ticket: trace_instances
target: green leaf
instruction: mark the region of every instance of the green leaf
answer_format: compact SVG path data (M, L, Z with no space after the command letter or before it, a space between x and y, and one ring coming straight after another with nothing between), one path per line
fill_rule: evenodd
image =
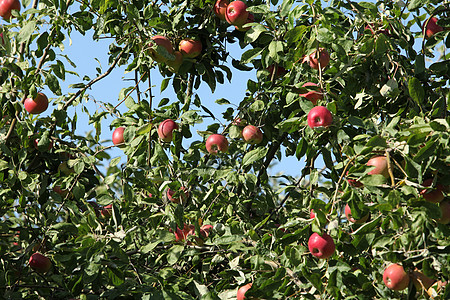
M252 163L261 159L265 157L268 151L268 148L264 147L260 147L260 148L255 149L245 154L244 158L242 163L244 166L252 164Z
M152 123L149 123L142 125L136 132L137 135L142 135L146 134L150 131L153 126L153 124Z
M413 77L411 77L408 81L408 87L409 93L411 97L414 101L420 105L424 102L425 93L421 83L417 78Z
M410 0L408 6L408 10L412 11L425 6L429 1L430 0Z
M241 59L242 63L246 64L247 63L248 63L253 59L258 56L263 52L263 49L259 48L254 48L249 50L248 50L242 54Z
M355 235L362 234L366 234L374 231L373 230L373 229L378 226L382 219L382 215L379 215L378 217L371 221L367 223L366 223L360 227L355 231L351 234Z
M168 250L167 257L167 262L171 265L175 264L181 256L184 249L184 246L182 245L174 245Z
M300 26L295 27L287 32L285 36L286 41L289 45L295 43L301 39L302 39L307 28L306 26L302 25Z
M388 51L389 49L389 42L384 34L381 34L377 37L375 45L375 52L380 55Z
M380 88L380 93L383 97L387 98L390 97L394 97L398 92L398 85L397 81L393 78L390 78L387 83L383 85L381 89Z
M257 111L261 111L264 110L265 106L265 103L261 100L257 100L253 102L249 108L249 110L253 112Z
M283 0L283 1L279 10L281 18L282 17L284 17L288 15L291 10L292 6L294 2L294 0Z
M17 36L17 43L26 43L36 29L36 21L33 20L26 23L20 30L18 35Z
M257 24L259 25L252 26L250 30L248 30L245 36L245 42L247 43L251 43L257 40L259 36L263 33L267 31L267 30L263 25Z
M335 41L335 36L331 31L326 28L319 28L318 31L317 36L317 40L320 42L327 43L331 43Z

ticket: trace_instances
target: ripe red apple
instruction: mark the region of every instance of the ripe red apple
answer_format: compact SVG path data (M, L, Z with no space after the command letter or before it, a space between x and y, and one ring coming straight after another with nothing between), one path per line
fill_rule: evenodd
M243 25L239 26L236 25L235 28L236 30L244 32L249 30L251 27L247 26L249 27L244 27L244 25L250 23L254 23L254 15L250 13L249 12L247 19L244 23Z
M168 53L173 54L174 50L173 51L173 46L169 39L165 37L160 35L156 35L151 38L152 42L151 41L150 46L152 46L155 44L164 47L167 51ZM159 54L155 50L151 48L149 53L153 60L154 60L159 63L168 61L167 60L164 56L163 56Z
M51 261L45 256L40 253L36 252L37 253L32 254L29 260L29 264L31 268L33 268L36 272L41 273L45 273L49 271L52 265Z
M318 88L314 89L314 88L313 89L303 94L298 94L302 97L305 97L315 105L317 104L317 100L319 100L323 99L323 93L322 89ZM312 82L308 82L304 84L303 83L302 87L313 87L317 87L318 85Z
M205 238L208 238L209 235L211 230L213 229L213 226L211 225L203 225L200 227L200 231L201 235Z
M182 231L178 226L175 232L175 239L177 242L181 242L185 240L190 236L194 236L196 235L195 230L195 226L191 224L190 225L186 224L185 223ZM194 238L196 246L197 245L203 245L204 243L203 239L205 239L209 236L210 230L212 230L213 226L211 225L202 225L200 229L200 233L202 238L196 237ZM192 244L189 240L188 245Z
M313 233L310 237L308 241L308 248L312 255L320 259L324 259L328 258L334 254L335 250L335 244L332 238L332 237L325 233L323 233L321 237L318 233Z
M445 224L449 224L450 222L450 201L447 200L445 201L440 202L439 206L441 211L441 218L437 220L438 223Z
M10 19L12 15L11 12L12 10L16 10L20 11L21 6L19 0L0 0L0 15L3 19L8 20Z
M161 140L165 142L169 142L172 141L173 135L173 130L175 130L179 128L177 124L173 120L169 119L167 119L165 120L159 124L158 131L158 135Z
M43 112L48 108L48 103L49 105L48 99L45 94L41 93L38 93L37 97L35 99L27 98L25 99L24 104L25 109L28 113L33 114L39 114Z
M307 120L309 127L313 128L320 127L325 127L325 128L331 125L333 118L331 113L326 107L322 106L317 106L313 108L312 108L308 114L307 119Z
M363 183L360 182L360 181L353 179L347 179L347 183L348 182L350 186L354 187L358 187L356 188L364 186ZM348 173L349 173L347 170L346 174L348 177Z
M226 19L229 24L237 26L242 26L246 22L248 18L247 5L242 1L233 1L227 6L226 13Z
M302 61L303 63L307 62L310 66L310 67L314 69L319 70L319 62L322 69L323 69L328 65L330 60L330 56L326 49L322 48L319 48L319 50L314 52L308 56L305 56Z
M241 300L246 299L245 294L252 286L252 283L249 283L245 285L240 287L237 292L237 300Z
M33 142L34 148L37 149L38 149L38 147L39 139L35 139ZM51 150L53 146L53 142L51 140L48 145L47 150Z
M263 134L259 128L253 125L248 125L243 129L242 134L243 138L247 143L252 144L260 144L263 138Z
M426 291L433 285L434 281L434 280L428 277L421 272L417 269L413 271L410 276L418 292L422 291L423 289Z
M442 191L443 191L444 187L441 183L437 183L434 189L423 189L420 193L425 200L432 203L438 203L442 201L445 197L445 196ZM430 187L433 183L433 179L429 178L431 179L427 179L421 184L426 187Z
M119 127L115 129L112 136L112 141L115 146L116 144L116 146L124 143L124 134L125 128L123 127Z
M287 72L288 71L284 68L280 66L277 66L276 73L274 76L275 79L285 75ZM270 76L271 78L272 76L275 71L275 65L271 64L267 69L268 72L269 70Z
M226 20L226 13L227 7L229 3L229 0L217 0L213 8L213 10L216 16L220 19L224 21Z
M432 37L436 33L444 30L444 28L438 25L437 24L438 19L435 17L433 17L430 19L429 20L425 31L424 29L427 19L422 25L422 33L428 38Z
M202 51L202 45L201 41L192 39L183 39L179 44L179 50L184 57L189 58L194 58L200 55Z
M369 160L366 165L376 167L369 172L368 171L368 175L371 175L380 174L387 178L389 178L389 174L388 170L387 159L385 156L376 156L369 159Z
M206 148L209 153L214 155L218 153L218 151L225 152L229 151L228 150L228 140L223 135L219 134L212 134L207 138L206 143Z
M112 204L110 204L105 206L101 209L101 211L100 212L102 217L106 219L110 218L112 215Z
M175 58L173 61L169 60L168 59L166 63L169 68L170 71L174 73L177 73L179 69L183 62L183 55L178 51L174 51L173 56L174 54Z
M174 234L175 234L175 240L179 242L183 241L187 238L188 234L191 230L195 230L195 229L194 225L190 225L184 224L184 228L183 229L177 228Z
M396 290L403 290L408 287L410 278L403 268L403 267L395 263L390 265L385 269L385 270L383 274L383 280L385 284L389 289Z
M315 213L313 209L311 209L310 212L310 219L314 219L315 217Z
M168 188L166 193L167 195L168 200L174 203L183 203L188 199L189 195L189 193L186 188L182 186L180 189L181 191L180 197L176 198L172 197L175 193L175 191L174 191L169 188Z
M60 188L62 187L58 185L54 185L56 186L53 186L52 190L58 194L62 197L64 197L68 194L68 190Z
M350 222L354 223L359 224L363 223L367 221L369 217L369 214L368 214L357 220L355 220L352 216L350 205L346 204L344 212L345 212L346 217Z

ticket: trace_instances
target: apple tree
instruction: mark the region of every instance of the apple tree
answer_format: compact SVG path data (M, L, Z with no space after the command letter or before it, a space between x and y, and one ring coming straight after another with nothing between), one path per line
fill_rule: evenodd
M285 299L429 299L450 299L450 267L450 202L447 197L450 185L450 88L450 2L433 0L364 1L224 0L102 1L0 0L1 29L0 160L0 293L4 299ZM86 39L110 41L107 69L96 68L96 77L76 73L76 62L64 53L63 46L75 31ZM118 94L118 101L96 99L97 111L87 109L86 103L94 100L90 92L121 65L132 78ZM236 70L253 74L239 100L214 93L218 85L236 83ZM298 162L297 176L274 176L267 169L287 157L294 157ZM83 134L78 114L83 114L95 130ZM219 115L208 108L214 99L223 108ZM205 87L211 92L207 98L196 92ZM229 53L229 44L237 45L240 53ZM112 148L124 154L125 162L113 154ZM152 78L162 78L160 86L153 86ZM100 138L106 132L114 144ZM174 97L161 96L171 90ZM69 89L61 84L70 79Z

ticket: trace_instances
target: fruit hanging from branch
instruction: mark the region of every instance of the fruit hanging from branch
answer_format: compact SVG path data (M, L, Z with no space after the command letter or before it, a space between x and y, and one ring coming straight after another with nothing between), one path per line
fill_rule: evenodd
M394 264L389 265L385 270L383 274L383 280L385 284L389 289L396 290L398 291L403 290L408 287L410 279L409 275L405 272L404 268L398 264L394 263Z
M49 103L48 99L46 95L42 93L38 93L36 97L37 98L31 99L33 98L26 98L24 102L24 106L26 111L31 114L39 114L47 110Z

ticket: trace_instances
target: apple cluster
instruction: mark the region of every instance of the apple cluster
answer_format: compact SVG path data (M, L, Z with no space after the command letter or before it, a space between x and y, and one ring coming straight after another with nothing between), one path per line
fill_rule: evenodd
M254 14L247 12L247 5L242 1L234 1L230 2L227 0L217 0L213 8L215 15L220 19L227 22L231 25L235 26L236 30L241 31L246 31L250 28L243 25L254 22Z
M204 244L204 240L208 238L213 227L212 225L202 225L200 228L200 233L201 237L197 237L195 231L195 226L191 224L190 225L186 224L185 223L183 229L181 229L177 227L175 233L175 241L179 242L183 242L187 240L189 236L193 236L195 246L196 245L201 246ZM187 241L188 246L193 244L191 241Z
M170 71L177 73L179 69L182 64L184 59L192 59L198 57L202 52L203 47L202 43L199 39L193 38L184 38L179 42L177 50L175 50L171 41L167 37L159 35L156 35L151 38L149 53L150 57L157 63L165 63L168 67Z

